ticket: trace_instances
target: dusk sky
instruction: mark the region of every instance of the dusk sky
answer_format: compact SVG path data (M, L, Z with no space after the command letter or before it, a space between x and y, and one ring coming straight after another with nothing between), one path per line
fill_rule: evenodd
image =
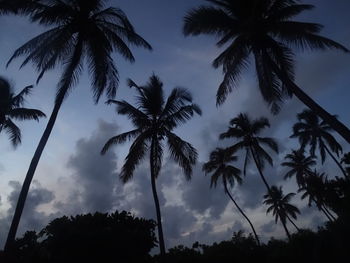
M133 102L135 92L127 87L125 79L130 78L140 85L145 84L153 72L163 81L166 95L176 86L188 88L204 113L199 117L195 117L175 131L183 138L192 143L200 155L191 181L187 182L178 166L166 158L157 182L162 211L164 232L167 248L180 244L190 245L194 242L209 243L230 238L234 231L244 230L250 232L249 226L229 201L221 186L210 190L210 178L201 171L202 164L208 160L209 153L218 146L230 146L230 140L219 142L218 135L226 130L231 119L241 112L246 112L253 118L268 117L272 126L264 134L278 140L281 151L279 155L272 154L275 164L273 168L266 166L265 174L270 184L283 185L285 193L297 191L295 180L283 181L285 170L280 164L286 153L298 146L297 141L289 138L296 114L303 110L304 106L295 98L287 101L278 116L271 115L259 92L253 65L243 73L239 88L230 94L223 105L217 109L215 98L217 88L222 79L221 69L216 70L210 65L220 51L215 45L214 36L184 37L182 33L183 18L188 10L206 2L201 0L111 0L106 5L118 6L125 12L139 34L152 45L153 51L132 47L136 62L132 65L115 53L114 58L120 74L120 81L117 98ZM117 177L130 144L116 147L104 156L100 156L100 151L105 142L114 135L130 130L132 126L129 120L116 114L114 106L104 104L105 98L101 98L100 103L94 104L88 75L85 71L77 85L64 104L36 172L20 224L19 236L27 230L39 230L55 217L99 211L106 212L126 210L147 218L156 218L147 160L138 168L131 182L124 185ZM308 52L297 52L296 81L308 94L332 114L336 114L345 125L350 126L350 55L338 51ZM0 133L0 248L2 248L13 214L19 191L34 151L48 120L43 118L39 123L31 121L16 122L22 131L22 144L14 150L6 134ZM18 69L23 58L16 59L7 69L6 64L14 50L47 28L37 26L24 17L0 16L0 75L10 80L18 92L28 85L35 84L37 73L31 65ZM242 185L232 189L237 201L245 210L264 241L272 237L284 237L282 226L274 223L272 214L266 215L266 207L262 205L262 197L265 193L265 187L252 163ZM299 20L316 22L325 26L322 34L350 48L350 0L309 0L302 2L314 4L316 8L299 16ZM27 99L27 107L40 109L48 115L52 111L57 82L62 72L57 68L46 74ZM323 223L326 218L316 210L310 209L298 194L292 201L302 210L297 225L313 228ZM338 169L331 161L326 161L326 165L320 169L328 173L331 178ZM350 150L347 144L336 135L345 152ZM241 167L241 158L237 165Z

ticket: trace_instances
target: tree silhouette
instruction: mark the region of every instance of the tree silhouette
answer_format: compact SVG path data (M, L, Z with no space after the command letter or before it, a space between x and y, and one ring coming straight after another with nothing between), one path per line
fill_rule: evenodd
M304 150L302 149L298 149L300 150L292 150L292 152L286 155L285 158L287 161L282 163L281 165L290 168L290 170L285 174L284 178L286 179L295 176L296 178L297 183L299 187L305 185L305 178L308 176L313 174L311 167L316 165L316 161L314 160L315 156L310 156L306 157L304 154Z
M173 131L177 126L184 123L192 117L194 113L201 114L201 110L196 104L192 104L192 97L190 93L184 89L180 88L174 88L166 101L164 100L163 89L163 84L157 76L152 75L145 86L139 86L131 80L128 81L130 87L136 88L138 95L136 98L136 107L125 101L110 100L108 103L112 103L117 105L117 112L128 117L132 122L136 129L123 133L109 139L104 146L101 152L103 154L107 152L112 145L123 143L128 140L133 140L124 164L121 171L120 177L124 183L132 179L135 170L137 166L145 157L147 151L151 152L149 156L152 191L156 209L161 257L165 255L165 246L164 242L161 218L161 213L156 188L156 180L159 175L162 163L164 148L163 140L166 140L171 158L175 160L183 170L187 180L191 180L192 170L192 166L196 163L197 157L197 152L193 146L176 135Z
M232 187L234 186L235 182L242 183L242 179L240 175L242 171L230 164L238 159L233 154L229 149L215 148L217 149L210 154L210 160L203 165L203 170L207 173L212 173L211 180L211 188L212 186L216 187L218 181L221 177L225 192L229 197L239 211L248 222L253 232L258 245L260 245L260 241L253 225L248 217L233 198L228 188L228 183Z
M74 262L109 262L112 258L117 262L128 262L132 263L141 262L152 262L149 254L152 248L156 247L156 237L154 231L156 225L154 221L136 217L126 211L116 212L110 214L97 212L93 214L86 214L67 217L67 215L53 220L38 233L33 231L27 232L23 237L16 240L14 246L14 251L13 256L19 260L8 262L38 262L43 263Z
M244 173L246 175L246 168L248 163L251 159L252 156L260 175L268 191L270 191L270 187L262 172L266 161L271 165L273 165L273 161L271 157L265 150L262 146L263 145L267 146L275 152L278 153L278 146L276 142L273 138L265 137L260 137L258 136L265 127L271 127L267 118L261 118L253 120L250 119L247 114L240 113L238 116L230 121L230 126L226 132L220 135L220 139L230 138L234 138L238 140L235 144L230 147L233 151L240 150L245 150Z
M324 163L326 157L326 153L331 157L340 169L345 178L347 175L344 169L340 163L335 157L332 153L333 151L339 158L339 154L342 153L342 147L331 134L333 130L325 121L321 121L317 115L310 110L305 110L297 115L298 121L293 127L293 134L290 136L293 138L298 138L302 149L304 149L308 144L310 147L310 154L315 157L316 148L319 148L319 151L321 158L322 163Z
M342 157L341 163L345 163L343 164L347 165L346 170L348 177L350 176L350 152L349 152L345 154L344 153L343 159Z
M306 182L304 186L303 186L297 191L299 192L303 192L303 193L301 198L303 199L308 198L308 205L311 206L313 202L319 210L323 212L328 219L332 222L336 220L335 217L330 213L331 212L327 209L325 201L326 191L325 185L326 177L325 173L320 173L315 170L315 171L306 178Z
M32 21L52 28L29 41L15 51L8 63L19 56L26 55L23 66L30 62L34 64L39 72L38 82L46 72L59 64L63 64L63 73L57 87L57 93L53 110L48 123L33 157L21 191L5 247L8 248L14 240L29 188L37 166L41 156L52 130L58 114L64 100L72 89L77 83L82 72L85 60L89 70L89 74L91 78L93 95L96 104L99 100L101 95L105 92L109 99L115 96L118 83L118 72L111 56L114 51L118 52L127 60L133 62L134 58L127 43L151 49L150 45L135 32L133 27L122 10L117 8L111 7L104 9L104 0L98 0L86 1L82 0L66 1L58 1L42 0L31 15Z
M286 224L287 218L291 224L299 231L299 229L290 217L290 216L295 219L297 218L297 214L301 214L299 210L296 206L290 204L290 199L296 194L292 193L285 195L283 193L282 187L272 186L270 191L264 196L265 200L264 199L264 204L269 205L267 213L273 212L272 213L275 217L275 221L276 223L280 220L286 232L288 238L290 241L291 237Z
M34 120L39 121L39 118L46 117L42 111L34 109L22 108L25 101L25 96L29 95L32 88L32 86L28 86L24 88L21 92L16 95L14 93L13 88L9 82L4 78L0 76L0 132L5 131L9 135L11 143L15 147L21 143L21 132L12 119L21 120Z
M302 50L315 50L338 49L348 53L349 50L340 44L319 34L322 28L320 24L294 21L293 18L304 11L314 9L313 5L300 4L295 0L266 0L262 1L254 0L208 0L212 5L208 6L204 5L189 11L185 17L183 31L186 36L204 34L214 35L219 39L217 46L227 48L212 62L215 68L222 66L224 78L218 89L217 96L217 104L222 104L228 95L238 84L239 78L242 72L250 63L250 54L254 59L260 90L264 99L271 107L272 113L277 113L283 101L288 97L295 96L324 120L345 139L350 143L350 130L342 123L320 106L299 87L294 82L294 59L295 55L292 46Z

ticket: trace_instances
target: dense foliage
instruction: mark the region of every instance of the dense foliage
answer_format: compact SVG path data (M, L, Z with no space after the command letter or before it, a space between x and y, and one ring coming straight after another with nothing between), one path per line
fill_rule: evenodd
M59 262L103 262L111 258L117 258L122 262L147 262L150 258L149 253L157 243L154 232L156 225L154 221L135 217L124 211L110 214L95 213L95 214L78 215L74 217L65 217L58 218L50 222L43 230L38 233L33 231L25 233L23 237L16 240L15 245L11 254L13 262L48 262L52 263Z

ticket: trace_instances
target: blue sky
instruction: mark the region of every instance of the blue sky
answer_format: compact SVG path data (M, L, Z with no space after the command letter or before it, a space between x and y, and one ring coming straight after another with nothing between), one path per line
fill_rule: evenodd
M160 191L168 247L180 243L188 244L193 241L208 242L230 237L233 231L249 228L230 204L220 188L215 190L209 190L209 178L204 176L199 166L207 160L209 152L218 146L217 135L225 130L230 119L241 112L247 112L253 117L268 116L273 126L266 134L277 138L283 150L288 151L289 147L296 147L296 142L288 139L295 116L303 107L295 98L287 102L278 116L270 115L258 92L255 75L252 69L244 73L239 89L233 92L221 108L215 106L216 89L222 78L221 71L212 69L211 62L220 51L215 46L215 38L207 36L185 38L182 34L182 18L189 9L205 2L200 0L181 0L175 1L153 0L123 0L108 2L122 8L137 30L155 49L151 52L142 49L132 48L137 61L131 65L115 54L114 58L120 72L120 83L117 98L132 101L134 93L125 84L127 78L132 78L136 83L143 84L153 72L161 78L167 93L176 86L187 87L192 93L195 101L203 109L203 116L195 118L177 130L178 134L193 144L199 150L199 161L191 183L185 182L180 170L170 161L165 161L162 174L158 182ZM100 157L98 153L104 142L113 135L131 128L128 119L116 115L113 107L104 104L103 98L97 106L93 103L88 76L84 73L79 83L64 104L51 137L39 164L20 230L39 229L52 218L66 214L127 209L140 216L155 217L146 164L142 165L135 175L135 181L124 186L117 178L118 172L126 153L128 145L120 147L105 157ZM338 115L345 124L350 126L349 102L350 66L350 55L337 52L323 52L303 53L297 52L297 83L318 102L330 112ZM18 190L47 120L38 122L17 122L23 132L23 143L14 151L5 134L0 134L0 247L6 232ZM27 18L4 16L0 18L0 74L11 80L17 91L35 82L38 73L29 65L19 71L18 67L21 59L17 60L6 69L5 64L15 49L45 29L29 23ZM316 9L301 16L300 20L317 22L326 25L322 33L350 48L350 22L348 15L350 4L349 0L319 1L304 1L316 5ZM271 216L266 216L257 192L263 194L263 187L252 165L244 186L235 189L235 194L252 218L262 236L284 236L280 226L274 226ZM28 99L27 106L43 110L48 116L51 111L55 93L55 86L62 71L58 68L47 73ZM277 166L266 171L271 182L284 184L286 191L295 191L294 182L281 182L282 169ZM320 214L303 208L300 225L316 225L324 220ZM325 169L331 173L336 169L330 161ZM285 152L273 158L279 163ZM293 200L302 207L306 205L298 199Z

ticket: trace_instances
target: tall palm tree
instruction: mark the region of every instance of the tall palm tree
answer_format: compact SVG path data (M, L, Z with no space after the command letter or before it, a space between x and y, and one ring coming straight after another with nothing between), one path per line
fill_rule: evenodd
M157 76L152 75L145 86L139 86L131 80L129 80L129 87L135 87L138 93L135 106L132 105L125 101L110 100L109 103L117 104L117 112L128 117L132 122L136 129L118 135L109 139L104 146L101 152L103 154L107 152L112 145L123 143L128 140L133 140L124 164L120 173L120 177L124 183L132 179L133 174L137 166L145 157L149 150L150 173L153 197L155 203L158 227L159 240L161 256L165 256L165 248L161 218L161 213L156 188L156 180L159 175L162 163L164 148L164 141L166 140L170 155L179 165L183 169L186 179L190 180L192 173L192 166L196 163L197 157L197 152L193 146L176 135L173 131L175 128L184 123L192 117L194 113L201 114L201 110L197 105L192 103L192 97L190 93L184 89L180 88L174 88L166 101L164 100L163 89L163 84Z
M293 127L293 133L290 138L298 138L302 149L304 149L308 144L310 147L310 154L315 157L316 148L319 148L319 151L321 158L322 163L324 163L326 157L326 153L331 157L340 169L345 178L347 175L344 169L341 164L332 153L333 151L339 158L339 154L342 153L342 147L336 140L331 133L334 130L326 122L321 120L315 113L310 110L305 110L297 115L298 121Z
M268 213L272 212L275 217L276 224L279 218L286 232L289 241L291 237L286 224L287 219L299 232L299 229L290 217L297 219L297 214L301 214L300 213L299 209L295 206L289 203L291 198L296 194L294 193L290 193L286 195L283 194L282 187L272 186L271 191L264 195L265 201L264 199L264 204L269 205L267 212Z
M288 97L295 96L324 120L346 140L350 143L350 130L342 123L320 106L299 87L294 83L294 60L295 54L292 47L304 50L308 49L314 50L338 49L349 53L347 48L336 42L319 34L322 28L320 24L293 21L293 18L302 12L313 9L314 5L299 4L297 0L207 0L211 5L204 5L189 11L185 17L183 31L186 36L204 34L214 35L218 38L217 47L227 47L212 63L215 68L222 66L224 78L218 89L217 96L217 104L222 104L230 92L237 86L241 72L250 64L250 54L255 61L255 67L257 74L260 91L264 99L271 107L272 113L277 113L283 101Z
M305 184L297 191L299 192L303 192L302 196L300 197L303 199L308 198L308 205L311 206L313 202L319 210L323 212L328 219L332 222L336 220L336 219L330 212L326 206L325 201L326 190L325 186L326 176L324 173L320 173L315 170L315 171L306 178L305 179Z
M274 151L274 152L278 153L278 145L276 141L272 138L268 137L262 137L258 136L265 127L271 127L267 118L261 118L253 120L250 119L247 114L240 113L238 116L230 121L230 126L227 131L220 135L220 139L230 138L234 138L238 140L235 144L230 147L233 150L245 150L244 173L246 175L246 167L252 156L261 177L268 191L270 191L270 187L268 183L263 174L263 169L266 160L272 167L273 161L271 157L262 146L263 145L268 147Z
M4 78L0 76L0 133L4 131L9 134L11 142L14 147L21 143L21 132L12 119L21 120L34 120L39 121L39 118L46 117L42 111L36 109L22 108L25 101L25 96L30 94L30 90L32 89L32 86L28 86L23 89L19 94L14 94L13 88L9 82Z
M216 148L217 149L210 154L210 160L203 165L203 170L207 173L212 173L211 180L211 188L212 186L216 187L218 179L221 177L225 192L229 197L239 211L248 222L253 232L258 245L260 245L260 241L253 225L248 217L240 207L232 196L228 188L228 183L232 187L234 186L235 182L242 183L241 170L233 166L231 163L237 160L237 157L233 155L232 151L228 149Z
M117 52L130 62L134 62L134 57L127 44L151 49L150 45L138 35L122 10L114 7L104 8L104 0L73 0L69 1L53 0L39 0L37 8L31 15L31 20L42 25L51 26L49 30L32 39L15 51L8 63L19 56L26 55L23 66L30 62L34 64L39 72L38 81L42 78L45 72L60 64L63 65L63 73L57 87L57 93L53 110L48 123L31 162L21 191L5 247L6 250L14 240L29 188L37 166L41 156L52 130L58 114L64 100L77 83L82 72L85 60L88 67L91 80L94 99L96 104L104 92L108 98L114 98L118 84L118 71L111 56L113 52Z
M304 150L302 149L298 149L300 150L292 150L292 152L286 155L284 159L289 160L284 162L283 161L282 165L291 169L285 174L284 178L286 179L295 176L296 178L297 183L299 187L303 185L305 185L305 178L308 176L313 174L312 168L311 167L316 165L315 157L314 156L310 156L306 157L304 154Z

